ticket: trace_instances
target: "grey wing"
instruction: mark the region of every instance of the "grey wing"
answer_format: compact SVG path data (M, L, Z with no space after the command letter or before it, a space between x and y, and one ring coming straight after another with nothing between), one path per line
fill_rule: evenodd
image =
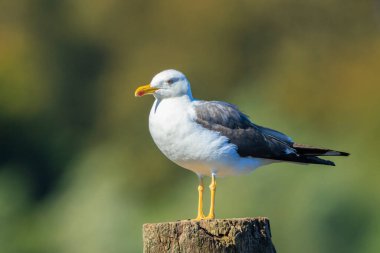
M248 116L238 110L238 109L235 105L224 102L216 101L198 101L200 100L194 102L194 108L196 112L197 120L206 122L211 125L220 125L232 129L246 129L252 127L253 123L249 120Z
M265 158L272 158L291 153L295 151L288 143L289 137L277 131L255 125L249 120L248 116L238 110L236 106L225 102L213 101L195 101L194 106L196 113L196 122L206 128L218 132L229 139L231 143L235 144L237 147L237 152L242 156L251 156Z
M275 138L288 144L292 146L294 143L290 137L280 132L279 131L264 127L260 126L258 126L264 134L269 135Z
M237 146L237 151L240 156L244 157L248 156L278 160L302 162L305 163L318 163L331 165L329 162L316 157L308 157L298 154L296 149L293 146L292 140L286 135L275 130L259 126L254 124L249 120L248 116L238 110L236 106L225 102L213 101L194 101L194 107L196 114L196 122L205 128L215 131L228 138L231 143Z

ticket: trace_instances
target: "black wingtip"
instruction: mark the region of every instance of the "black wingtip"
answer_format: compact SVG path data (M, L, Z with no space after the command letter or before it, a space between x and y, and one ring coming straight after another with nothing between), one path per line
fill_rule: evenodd
M335 166L335 163L329 160L322 159L318 157L314 156L304 156L298 161L301 161L305 163L318 164L331 166Z
M326 153L322 154L319 155L323 156L349 156L350 154L346 152L331 150L327 151Z
M329 160L321 159L319 157L319 164L321 164L331 166L336 166L334 162Z
M306 145L297 143L293 143L293 148L295 148L298 154L300 154L308 156L349 156L350 154L346 152L338 151L336 150L323 148Z

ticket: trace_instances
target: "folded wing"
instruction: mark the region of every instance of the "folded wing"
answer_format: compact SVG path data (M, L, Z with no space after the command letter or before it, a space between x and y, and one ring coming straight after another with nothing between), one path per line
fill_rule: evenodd
M228 138L231 144L236 145L238 154L243 157L247 156L277 160L288 161L303 163L309 163L331 165L335 163L316 157L323 155L349 155L346 153L332 150L313 147L294 143L287 135L272 129L256 125L249 120L248 116L238 110L236 106L225 102L213 101L194 101L194 107L196 114L196 122L205 128L215 131Z

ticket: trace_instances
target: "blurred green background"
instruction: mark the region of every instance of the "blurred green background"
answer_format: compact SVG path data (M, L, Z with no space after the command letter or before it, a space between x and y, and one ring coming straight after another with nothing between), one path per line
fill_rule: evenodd
M219 179L216 205L218 218L266 216L270 218L274 243L279 252L380 252L380 177L378 148L380 137L380 2L372 0L287 1L181 1L63 0L7 1L0 1L0 252L34 253L57 252L65 253L142 252L141 227L143 223L169 221L196 217L197 179L193 173L180 168L168 161L155 146L148 132L148 115L153 97L136 98L132 95L138 85L149 82L155 73L168 68L178 69L188 75L195 97L210 100L225 100L236 104L258 124L274 128L289 134L298 142L328 147L353 153L349 158L335 158L336 167L304 166L283 163L265 167L245 176Z

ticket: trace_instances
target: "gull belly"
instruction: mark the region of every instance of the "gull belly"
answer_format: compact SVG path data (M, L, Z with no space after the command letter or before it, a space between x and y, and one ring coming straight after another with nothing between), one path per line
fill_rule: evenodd
M195 122L195 112L192 105L193 101L187 96L183 96L154 101L149 118L149 129L155 143L164 155L172 161L182 167L192 171L201 176L215 174L220 177L240 174L249 172L260 166L274 162L273 160L249 157L240 157L236 150L236 145L230 143L228 138L215 131L209 130Z

